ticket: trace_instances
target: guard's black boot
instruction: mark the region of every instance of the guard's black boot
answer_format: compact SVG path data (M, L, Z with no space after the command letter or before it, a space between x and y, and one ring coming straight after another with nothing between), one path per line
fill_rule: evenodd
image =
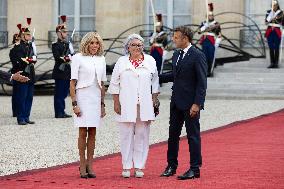
M272 49L270 49L270 62L271 62L270 66L266 67L269 68L273 68L275 63L275 57L274 50Z
M275 61L273 69L274 68L280 68L278 67L279 57L279 49L276 49L275 52Z

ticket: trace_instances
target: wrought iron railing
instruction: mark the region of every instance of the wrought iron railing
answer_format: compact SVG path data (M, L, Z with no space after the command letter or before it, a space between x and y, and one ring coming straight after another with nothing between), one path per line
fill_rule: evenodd
M261 42L261 38L260 33L256 30L241 29L240 32L240 48L251 48L252 46L255 47L260 47L262 46ZM265 31L264 29L261 30L261 34L264 39ZM265 43L266 48L267 47L267 43Z

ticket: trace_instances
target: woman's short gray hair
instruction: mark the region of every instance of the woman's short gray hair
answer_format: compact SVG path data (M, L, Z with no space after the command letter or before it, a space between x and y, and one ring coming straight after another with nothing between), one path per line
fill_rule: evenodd
M128 49L129 45L132 40L137 39L141 41L143 43L144 43L144 39L138 34L133 33L135 34L130 34L127 38L124 44L124 50L126 55L130 54L129 53L129 50Z

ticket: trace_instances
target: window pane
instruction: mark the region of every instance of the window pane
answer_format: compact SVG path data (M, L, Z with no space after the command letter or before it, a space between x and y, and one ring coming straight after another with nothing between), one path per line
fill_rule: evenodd
M7 31L7 18L0 18L0 31Z
M183 25L186 25L191 23L191 16L174 16L173 21L174 28L175 27Z
M167 13L167 0L153 0L154 8L156 13L168 14ZM149 4L149 13L153 14L152 13L152 11L150 3Z
M189 14L190 12L191 0L174 0L173 3L174 1L173 12L175 14Z
M7 0L0 0L0 16L5 16L6 18L7 14Z
M74 11L75 1L73 0L59 0L59 15L74 15Z
M86 18L81 18L80 21L80 28L81 26L80 30L83 31L94 31L95 29L95 18L93 17L89 18L91 17L84 17Z
M80 14L83 15L95 15L95 0L81 0L80 3Z

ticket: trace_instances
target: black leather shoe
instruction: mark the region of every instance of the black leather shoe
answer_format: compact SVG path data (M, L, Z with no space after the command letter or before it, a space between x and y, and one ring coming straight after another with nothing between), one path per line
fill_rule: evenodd
M71 118L72 116L73 115L65 114L64 113L64 117L67 118Z
M165 170L160 176L163 177L169 177L174 175L175 173L176 175L176 168L169 166L167 166Z
M55 118L69 118L73 116L66 114L62 114L64 115L56 115Z
M28 123L24 121L18 121L18 125L27 125Z
M25 122L28 124L35 124L35 122L33 121L28 120L28 121Z
M200 178L200 170L194 171L191 169L189 169L189 170L184 173L184 174L177 177L178 180L185 180L189 179Z
M274 64L269 64L271 65L266 68L274 68Z

